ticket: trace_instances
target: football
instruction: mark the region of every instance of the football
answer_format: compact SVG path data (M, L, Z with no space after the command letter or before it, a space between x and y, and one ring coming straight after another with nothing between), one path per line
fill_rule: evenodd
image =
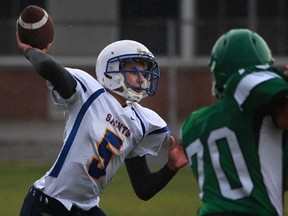
M53 21L49 14L42 8L38 6L34 5L29 5L31 6L26 7L21 13L18 20L17 21L17 27L19 38L22 42L30 45L33 47L41 49L46 48L48 44L52 42L54 37L54 26Z

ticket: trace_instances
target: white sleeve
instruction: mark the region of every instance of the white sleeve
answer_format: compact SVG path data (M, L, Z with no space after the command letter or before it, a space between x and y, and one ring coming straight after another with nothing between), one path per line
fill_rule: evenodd
M73 104L77 101L79 97L80 87L79 83L77 81L76 91L70 98L66 99L62 98L58 92L53 89L53 87L50 82L47 81L47 86L50 91L51 91L52 99L53 103L58 106L66 107Z
M149 109L145 108L140 108L140 105L136 105L138 106L137 112L139 116L139 118L141 118L145 129L145 133L143 138L139 144L135 146L135 148L130 153L127 158L130 158L138 156L142 156L147 154L155 156L158 154L161 148L164 143L169 143L169 139L170 133L169 129L165 121L155 112Z
M168 131L164 132L152 134L147 135L140 144L136 146L133 150L128 156L127 158L130 158L138 156L143 156L148 154L153 156L157 156L160 150L164 143L167 144L169 143L169 137L170 133L171 132Z

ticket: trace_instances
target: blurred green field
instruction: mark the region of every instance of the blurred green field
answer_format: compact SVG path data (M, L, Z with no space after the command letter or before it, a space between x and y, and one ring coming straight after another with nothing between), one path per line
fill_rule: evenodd
M101 199L100 205L109 216L135 215L140 216L154 215L161 216L196 216L197 209L201 203L198 197L198 189L191 171L188 166L178 172L177 174L167 186L167 187L150 200L145 202L138 199L134 193L124 166L123 165L104 192ZM47 163L40 163L8 162L0 162L0 216L18 216L22 203L27 191L33 182L45 173L49 168L51 164ZM284 215L288 215L288 210L286 206ZM284 200L288 200L287 194ZM153 167L153 169L158 169L157 167Z
M198 198L198 190L191 172L189 168L187 167L179 171L172 181L159 193L150 200L148 201L142 201L136 197L134 193L124 166L123 165L104 192L101 198L100 205L109 216L135 215L140 216L154 215L161 216L176 216L189 215L194 216L200 204L200 200ZM18 216L24 198L29 188L33 182L44 174L48 170L51 165L50 163L43 164L12 162L1 162L0 167L0 216ZM153 166L153 170L158 168Z

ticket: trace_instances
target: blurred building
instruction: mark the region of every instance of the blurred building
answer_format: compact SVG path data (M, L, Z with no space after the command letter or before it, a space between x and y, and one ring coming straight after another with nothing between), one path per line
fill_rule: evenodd
M15 24L20 13L27 5L34 4L45 8L52 17L55 24L55 35L54 44L51 52L62 64L73 67L81 68L94 75L94 66L97 55L106 45L116 40L125 39L136 40L146 45L154 54L161 64L161 78L158 95L147 99L141 103L157 111L172 127L177 128L178 124L192 111L215 102L210 93L211 86L208 66L209 56L212 46L218 37L226 31L232 28L249 28L261 34L271 47L278 66L284 66L287 61L288 46L286 37L288 36L287 20L288 16L288 2L284 0L276 0L272 2L268 0L219 0L215 1L207 0L147 0L143 1L127 0L61 0L57 1L39 0L8 0L0 3L0 107L0 119L9 121L21 119L30 120L39 119L53 121L62 120L62 114L52 105L43 80L36 75L27 60L19 53L15 41Z

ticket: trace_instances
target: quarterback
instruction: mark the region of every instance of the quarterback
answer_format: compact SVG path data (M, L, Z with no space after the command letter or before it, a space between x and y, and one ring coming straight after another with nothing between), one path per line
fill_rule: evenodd
M37 73L46 80L55 104L63 108L66 121L64 142L57 159L49 171L41 178L34 182L25 199L21 211L21 216L54 215L52 216L92 215L99 216L106 215L103 210L99 207L100 195L111 180L120 166L125 163L135 192L141 199L148 200L164 187L169 182L179 169L188 163L181 145L176 146L174 139L171 135L165 121L153 111L140 105L138 102L145 97L155 95L160 75L158 65L152 53L143 44L129 40L122 40L113 43L104 48L97 58L96 67L96 74L97 80L87 73L78 69L64 67L57 63L54 58L47 54L50 44L46 49L39 50L21 42L16 32L17 41L19 48L34 67ZM144 156L148 154L156 156L160 149L167 142L171 141L168 156L168 162L157 172L151 173Z
M220 100L214 104L194 112L188 117L182 125L181 132L182 141L191 167L199 185L200 197L203 202L198 215L203 216L250 216L254 215L269 216L283 216L283 196L287 173L287 150L288 108L288 80L283 71L272 67L274 61L269 48L264 39L256 33L246 29L233 29L221 36L213 46L210 62L213 83L213 95Z

